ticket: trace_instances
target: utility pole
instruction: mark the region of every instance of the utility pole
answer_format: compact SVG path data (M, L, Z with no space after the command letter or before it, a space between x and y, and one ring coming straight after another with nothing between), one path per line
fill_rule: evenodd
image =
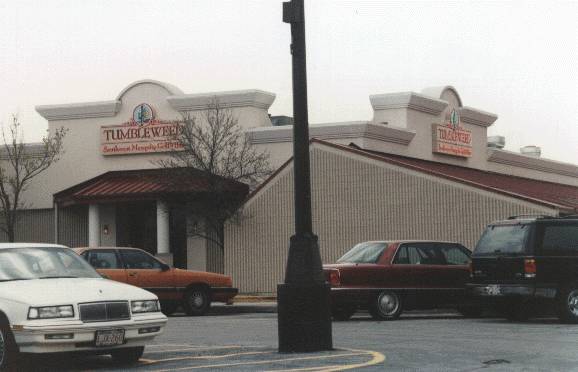
M292 42L291 46L293 82L293 113L294 117L293 136L295 204L295 234L291 237L284 284L278 285L278 331L280 352L312 352L332 349L332 331L330 301L330 288L324 279L317 236L312 232L311 193L310 179L306 63L304 0L294 0L283 3L283 22L291 24Z

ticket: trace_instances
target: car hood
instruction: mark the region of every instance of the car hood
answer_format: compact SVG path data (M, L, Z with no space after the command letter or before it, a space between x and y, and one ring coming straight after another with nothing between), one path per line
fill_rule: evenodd
M39 279L5 282L0 283L0 298L35 306L49 305L72 304L87 302L106 301L137 300L157 299L155 295L145 290L129 285L105 279L97 278L59 278L57 279Z

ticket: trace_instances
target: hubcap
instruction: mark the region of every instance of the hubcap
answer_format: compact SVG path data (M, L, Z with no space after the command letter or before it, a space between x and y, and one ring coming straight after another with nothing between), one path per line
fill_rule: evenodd
M378 301L379 309L382 314L386 316L391 316L397 311L399 307L399 303L396 295L391 293L384 293L380 295Z
M0 331L0 366L4 365L3 364L4 359L5 355L5 341L3 332Z
M568 296L568 308L570 311L574 316L578 316L578 290L573 290L575 291L570 292Z
M191 295L190 300L191 304L196 308L200 308L203 307L204 303L204 297L202 292L193 292Z

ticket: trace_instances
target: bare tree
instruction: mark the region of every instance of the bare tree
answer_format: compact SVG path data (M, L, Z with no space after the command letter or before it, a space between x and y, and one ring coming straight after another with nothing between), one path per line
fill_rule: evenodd
M2 130L3 148L0 149L0 216L0 230L5 232L10 243L15 240L15 230L20 211L28 207L22 199L22 195L27 189L32 179L47 169L58 160L63 151L62 141L66 133L64 128L57 129L53 134L45 136L40 144L28 145L24 144L20 121L14 115L7 134L3 126Z
M266 152L260 152L253 146L230 109L223 107L215 96L207 109L195 115L185 114L181 128L175 138L183 148L171 152L169 159L160 161L160 165L165 168L180 168L184 175L170 181L181 184L201 178L209 192L199 195L192 195L187 201L199 220L188 227L189 233L210 240L223 248L223 226L225 221L239 221L243 216L240 207L248 191L254 188L266 177L271 174L271 167L268 160L269 156Z

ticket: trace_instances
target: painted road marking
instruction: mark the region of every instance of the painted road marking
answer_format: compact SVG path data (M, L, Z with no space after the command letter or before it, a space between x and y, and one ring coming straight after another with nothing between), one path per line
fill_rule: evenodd
M270 351L268 352L245 352L228 354L216 355L211 355L191 356L187 356L171 358L156 360L153 361L153 363L169 362L174 361L186 360L205 359L219 359L236 356L248 355L271 354L275 352Z
M175 349L163 350L149 351L145 354L153 354L166 353L173 352L190 351L194 351L217 350L229 349L240 348L255 348L255 347L233 345L229 346L225 346L205 347L198 347L190 346L186 348Z
M369 366L378 364L384 362L386 359L385 355L378 352L372 351L349 349L342 349L345 350L355 352L361 352L365 355L370 355L374 357L371 360L365 363L342 365L331 365L327 366L302 368L292 369L274 370L266 371L269 372L278 372L301 371L312 371L327 372L340 371L357 368L361 368Z
M226 368L238 366L251 365L255 365L274 364L282 362L296 361L299 360L311 360L328 359L341 357L354 356L358 356L367 355L367 353L352 352L350 353L331 355L314 356L293 358L277 359L257 361L243 362L229 363L206 365L177 368L164 369L154 370L156 372L162 372L188 370L210 368Z

